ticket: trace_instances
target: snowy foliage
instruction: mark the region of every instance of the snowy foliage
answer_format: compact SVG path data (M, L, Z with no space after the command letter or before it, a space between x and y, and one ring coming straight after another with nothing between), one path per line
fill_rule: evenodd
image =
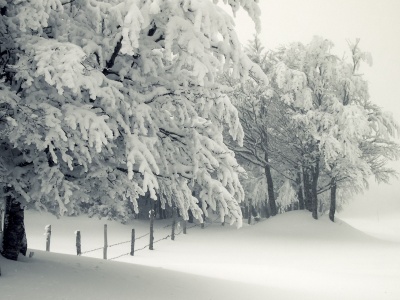
M108 1L80 0L63 2L59 0L33 1L20 0L11 2L1 2L2 17L0 23L2 35L1 80L2 144L1 161L6 171L2 173L2 184L12 185L17 198L24 202L59 213L79 213L83 206L93 214L116 215L126 220L131 212L138 210L137 199L147 193L154 199L160 199L163 205L174 202L186 219L189 208L200 220L202 212L197 201L207 202L214 210L218 206L222 216L229 216L240 225L241 213L238 203L244 199L244 192L238 177L243 170L236 161L233 153L224 144L222 129L227 126L233 139L242 144L243 133L236 110L215 78L224 70L231 69L232 76L245 78L251 70L259 70L244 54L233 28L233 20L212 1L112 0ZM233 10L243 7L258 24L260 13L255 0L229 0ZM192 197L190 191L195 184L200 187L199 199Z
M378 181L387 181L395 172L385 166L388 159L398 159L400 155L400 147L393 139L399 133L399 125L377 105L372 104L369 98L367 81L358 72L362 63L372 64L371 55L359 49L359 40L349 44L351 55L350 59L340 59L332 53L333 43L320 37L314 37L309 44L293 43L273 51L266 52L257 36L248 47L249 57L263 69L269 78L269 85L261 84L257 79L251 79L244 83L228 80L234 89L233 99L238 108L245 134L243 147L232 146L236 153L249 166L245 169L254 176L260 176L253 170L270 166L273 170L270 182L279 197L275 200L283 212L299 195L303 195L306 207L314 212L317 218L317 204L321 206L322 211L330 206L323 202L330 202L328 190L338 188L336 207L340 206L344 194L349 195L361 192L367 185L367 180L372 173ZM265 180L256 182L265 184L246 185L246 191L252 195L255 202L265 201L265 196L268 185ZM256 192L262 186L263 193ZM318 203L311 208L311 202Z
M292 186L289 180L285 180L284 184L279 188L278 192L277 203L279 207L280 212L283 212L288 208L294 203L298 202L297 194L293 187Z
M331 53L333 44L329 41L316 36L307 46L296 42L281 51L280 60L275 69L275 80L280 91L281 100L293 108L294 112L292 119L303 128L303 138L313 150L308 155L308 162L320 160L324 163L323 168L327 175L349 182L356 188L362 188L365 184L365 180L372 171L361 146L376 125L370 120L374 116L365 108L365 103L369 103L369 99L367 82L357 73L361 60L372 62L369 54L360 51L358 47L358 41L351 46L352 56L352 63L340 59ZM394 126L381 126L389 130ZM393 130L390 135L385 138L393 137Z

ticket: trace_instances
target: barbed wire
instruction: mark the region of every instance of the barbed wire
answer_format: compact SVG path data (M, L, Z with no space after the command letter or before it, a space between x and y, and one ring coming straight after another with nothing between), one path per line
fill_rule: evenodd
M124 254L122 254L118 256L111 258L107 259L109 260L113 260L124 256L130 255L130 252ZM166 237L158 239L159 240L153 241L153 244L161 241L164 240L168 239L170 236L171 235L167 235ZM148 245L150 244L148 244L143 247L138 249L135 249L134 252L140 251L145 249L150 246Z
M131 241L131 240L127 241L126 241L113 244L109 245L108 246L108 247L112 247L123 244L128 243L132 242Z
M147 233L137 238L135 238L135 241L140 239L150 234L151 233Z
M81 255L84 254L96 251L103 249L104 249L104 246L101 247L89 250L82 252L81 251ZM132 242L131 241L131 240L127 241L126 241L113 244L107 246L108 248L123 244L128 243ZM135 238L135 241L140 239L150 234L151 233L147 233L139 237Z
M96 248L94 249L81 252L81 255L84 254L96 251L103 249L104 249L104 245L103 247Z
M158 242L166 239L170 237L170 235L167 235L166 237L159 239L155 241L153 241L153 245L154 244Z
M204 221L204 226L205 228L210 226L215 223L220 218L218 217L216 218L210 222ZM178 232L174 233L175 236L179 235L183 233L183 228L179 225L181 221L179 221L174 225L182 229ZM103 247L101 247L86 251L82 252L81 255L96 251L103 249L104 249L104 245ZM125 241L109 245L106 247L112 247L123 244L132 242L131 241L130 239L129 241ZM128 252L115 257L110 258L107 260L114 260L124 256L130 255L130 252ZM153 241L153 244L167 239L171 237L171 235L168 235L155 241ZM149 243L141 248L137 249L134 250L134 252L140 251L145 249L150 246L149 245ZM201 226L201 224L194 224L194 225L186 227L186 230L196 227ZM135 241L140 239L149 235L151 233L147 233L134 239ZM162 227L157 228L160 229L164 229L170 227L172 227L172 224L169 224ZM208 223L208 225L205 224Z
M138 249L135 249L135 252L140 251L145 249L150 245L148 244L143 247Z
M111 258L107 259L109 260L112 260L117 259L124 256L130 255L130 251L129 253L122 254L118 256Z

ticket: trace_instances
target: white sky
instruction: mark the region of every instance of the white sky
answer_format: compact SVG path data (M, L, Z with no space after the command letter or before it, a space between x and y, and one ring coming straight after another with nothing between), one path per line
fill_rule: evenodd
M373 58L373 67L365 66L362 70L370 84L371 99L377 104L392 112L396 119L400 122L400 29L400 0L386 0L382 1L368 0L260 0L262 29L260 35L263 44L268 48L275 48L282 44L299 41L309 43L314 35L319 35L332 41L335 45L334 52L341 56L347 49L347 40L361 39L360 46L362 50L370 52ZM254 24L242 9L235 19L237 32L242 43L246 44L248 39L255 34Z
M260 35L262 43L268 48L275 48L279 45L299 41L305 43L309 43L314 35L319 35L330 40L335 44L334 53L341 56L347 49L347 40L361 39L360 44L361 50L371 52L373 60L372 68L366 65L361 69L369 83L370 99L386 111L392 112L395 119L400 123L400 0L394 0L297 0L260 0L262 29ZM357 198L354 204L350 205L349 210L359 213L361 206L367 216L378 211L387 212L400 211L400 180L393 180L391 185L377 185L372 182L370 190L364 195ZM242 9L235 18L237 32L243 44L247 44L247 40L252 38L255 32L255 25ZM400 161L392 164L400 172ZM382 199L385 207L382 207ZM362 202L367 200L368 204Z

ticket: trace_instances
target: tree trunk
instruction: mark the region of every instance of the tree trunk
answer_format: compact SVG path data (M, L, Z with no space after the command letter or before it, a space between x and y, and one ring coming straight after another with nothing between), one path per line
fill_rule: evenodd
M329 219L333 222L334 222L334 218L336 210L336 191L337 189L336 180L337 179L333 178L331 180L331 199L330 204Z
M277 210L275 198L274 191L273 181L271 173L271 169L268 163L268 159L267 161L267 165L265 167L265 174L267 182L268 198L269 206L271 211L270 215L273 216L274 216L277 214ZM267 160L268 158L267 153L266 155L265 154Z
M246 206L241 205L240 208L241 206L242 215L244 219L247 219L248 215L248 213L247 215L248 207Z
M24 225L24 210L19 202L15 200L13 196L9 195L6 198L6 207L4 219L3 248L2 254L5 258L13 260L17 260L19 253L26 255L27 247L27 243Z
M317 158L315 165L312 170L312 216L314 219L318 219L318 198L317 193L319 174L319 158Z
M252 217L251 211L252 203L251 199L249 199L248 210L249 214L248 212L248 224L251 225L251 215Z
M166 210L162 208L162 204L161 201L158 201L157 204L157 211L156 215L158 215L159 219L164 219L168 218L166 216Z
M265 201L264 210L266 218L269 218L270 216L270 211L269 206L267 202L267 200Z
M277 208L275 199L273 181L271 172L271 168L269 164L268 145L269 142L267 130L266 132L265 130L262 136L262 142L264 145L264 157L266 164L264 168L265 170L265 174L267 182L268 202L270 210L270 215L274 217L277 213Z
M150 200L151 202L151 208L149 212L150 224L150 229L149 246L149 250L154 250L153 246L154 240L154 200Z
M193 223L194 221L194 219L193 214L191 210L189 210L188 213L188 218L189 216L188 221L189 223Z
M193 223L194 221L194 219L193 214L191 210L189 210L188 215L189 219L188 217L188 221L189 223ZM195 196L195 192L196 191L192 190L192 196L195 197L196 195Z
M305 208L311 212L312 210L312 204L311 206L312 200L312 196L310 178L309 174L307 170L303 170L303 178L304 194L305 198L304 200Z
M172 209L173 210L172 215L172 220L173 218L172 222L171 235L171 240L175 240L175 235L176 219L177 211L175 206L173 206Z
M305 208L305 204L303 196L303 191L301 181L301 175L299 171L296 181L296 182L298 186L298 194L299 208L300 210L304 210Z
M4 208L0 207L0 232L3 232L3 209Z

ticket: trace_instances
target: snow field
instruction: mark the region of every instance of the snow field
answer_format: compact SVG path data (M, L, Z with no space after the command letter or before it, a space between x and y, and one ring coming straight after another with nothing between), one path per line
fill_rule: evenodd
M75 238L74 231L80 229L82 233L82 249L101 247L103 243L103 220L78 217L57 219L51 215L27 212L26 219L28 239L28 247L36 253L32 259L25 258L18 262L12 262L0 259L3 275L0 280L2 299L133 299L241 299L400 299L400 260L399 256L400 244L382 240L369 236L341 221L332 224L325 216L316 222L306 212L292 212L277 216L251 226L246 225L238 231L235 227L212 224L203 230L197 227L188 230L188 234L177 236L175 242L168 239L155 244L155 251L144 250L137 252L134 257L126 256L119 258L119 262L36 251L45 248L44 225L52 224L52 238L51 251L74 255ZM148 232L148 221L136 221L131 224L123 225L116 222L108 222L109 244L129 239L132 226L137 230L136 237ZM113 247L109 248L109 257L129 251L129 242L113 253ZM156 221L155 239L162 237L160 228L168 223ZM102 257L102 250L87 255ZM143 244L148 244L148 236L142 239ZM170 228L166 228L165 235L170 234ZM140 247L138 239L136 248Z

